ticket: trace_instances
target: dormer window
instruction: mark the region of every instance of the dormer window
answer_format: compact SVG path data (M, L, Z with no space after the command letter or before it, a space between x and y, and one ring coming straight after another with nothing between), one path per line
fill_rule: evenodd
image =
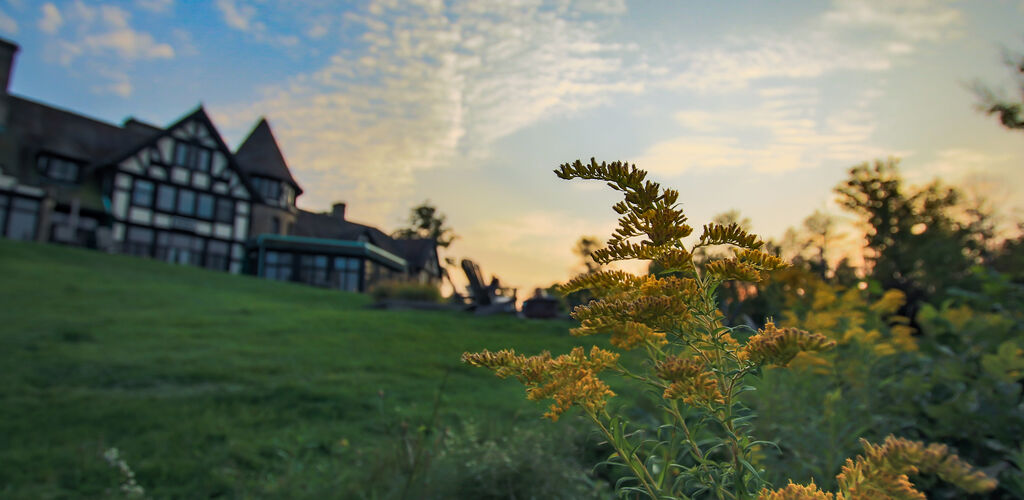
M39 155L37 166L40 173L53 180L73 183L78 181L80 167L79 163L63 158L47 155Z
M252 177L252 184L255 191L266 201L275 205L280 205L281 201L282 183L278 181L267 178L259 177Z
M210 166L212 155L211 151L204 147L195 144L179 141L175 144L174 164L180 166L195 170L206 172L210 170Z

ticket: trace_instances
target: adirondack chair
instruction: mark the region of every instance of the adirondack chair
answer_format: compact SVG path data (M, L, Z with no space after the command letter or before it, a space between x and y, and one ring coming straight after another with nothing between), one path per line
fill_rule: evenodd
M461 266L467 277L469 284L468 288L471 295L471 308L477 314L490 314L502 312L516 313L516 289L502 287L497 277L492 277L488 285L484 285L484 279L479 266L469 259L462 259Z

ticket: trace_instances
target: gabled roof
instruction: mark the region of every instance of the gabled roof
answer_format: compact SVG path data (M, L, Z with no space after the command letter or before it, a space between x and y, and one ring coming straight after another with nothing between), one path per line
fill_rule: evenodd
M436 251L436 242L431 239L396 239L374 227L345 220L328 213L316 213L300 209L291 233L294 236L336 240L365 241L401 257L406 261L410 271L417 272L426 268L429 261L433 261L439 270L440 268Z
M266 118L262 118L240 146L235 154L236 159L242 170L247 175L258 175L290 183L296 190L298 195L302 191L292 175L274 137Z
M90 164L97 160L111 157L126 150L133 149L145 142L156 133L138 128L125 128L16 96L9 96L9 120L7 132L11 134L19 144L30 145L41 150ZM34 166L27 162L21 162L27 170L34 170ZM18 172L23 178L30 176L31 172Z
M418 238L416 239L394 239L393 243L396 253L406 259L410 270L414 271L425 270L429 262L433 261L437 269L440 270L440 262L438 262L437 250L437 244L435 240L431 239Z
M391 237L374 227L343 220L328 213L317 213L299 209L291 235L318 238L357 241L364 240L374 245L382 248L390 252L396 253L395 241Z
M116 155L104 158L94 164L94 168L107 167L116 164L137 153L139 149L155 143L162 137L169 135L180 126L188 121L195 120L209 128L212 138L225 155L231 168L240 173L239 178L243 184L250 193L254 200L261 200L260 194L253 188L247 176L222 138L216 127L205 111L202 104L195 109L164 129L159 129L143 141L136 143L132 146L120 149ZM136 121L124 130L131 130L144 131L152 126Z

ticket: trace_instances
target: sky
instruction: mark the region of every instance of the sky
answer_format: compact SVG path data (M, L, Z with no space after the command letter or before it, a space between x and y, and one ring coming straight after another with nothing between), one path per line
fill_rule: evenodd
M608 236L615 225L615 194L601 184L561 181L551 173L560 163L591 159L633 162L665 186L676 188L694 227L734 208L751 220L755 232L774 239L818 209L842 217L831 190L854 164L897 156L908 182L921 184L938 177L982 195L1009 219L1024 219L1024 137L979 112L971 84L981 81L1013 98L1021 96L1003 62L1004 51L1024 52L1024 1L869 0L712 2L596 0L418 1L140 0L133 2L0 0L0 35L20 45L10 92L114 123L130 117L165 126L202 104L229 145L236 147L262 115L268 119L294 175L304 190L297 203L306 210L326 211L334 201L347 202L347 218L390 231L402 225L411 208L429 199L459 236L447 255L471 259L523 293L568 278L580 268L571 248L581 235Z

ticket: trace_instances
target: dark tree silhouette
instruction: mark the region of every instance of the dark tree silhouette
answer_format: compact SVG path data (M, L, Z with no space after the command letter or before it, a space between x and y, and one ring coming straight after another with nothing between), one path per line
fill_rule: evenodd
M457 237L452 229L446 226L446 216L440 213L428 200L412 209L408 219L408 226L395 231L392 236L401 239L413 239L417 238L434 239L439 247L447 248Z
M1013 130L1019 130L1024 129L1024 103L1020 102L1024 100L1024 56L1006 51L1004 55L1004 62L1011 70L1021 96L1020 100L1009 98L994 90L990 87L980 82L974 84L974 90L979 99L979 108L987 114L997 116L1004 127Z
M936 181L922 188L906 188L899 174L897 160L889 158L855 166L849 172L849 178L835 189L841 205L861 218L865 225L867 258L870 275L884 289L894 288L903 291L908 296L909 314L916 310L915 304L941 297L951 287L964 286L971 266L981 262L985 241L992 236L991 218L983 211L966 209L961 202L961 192Z

